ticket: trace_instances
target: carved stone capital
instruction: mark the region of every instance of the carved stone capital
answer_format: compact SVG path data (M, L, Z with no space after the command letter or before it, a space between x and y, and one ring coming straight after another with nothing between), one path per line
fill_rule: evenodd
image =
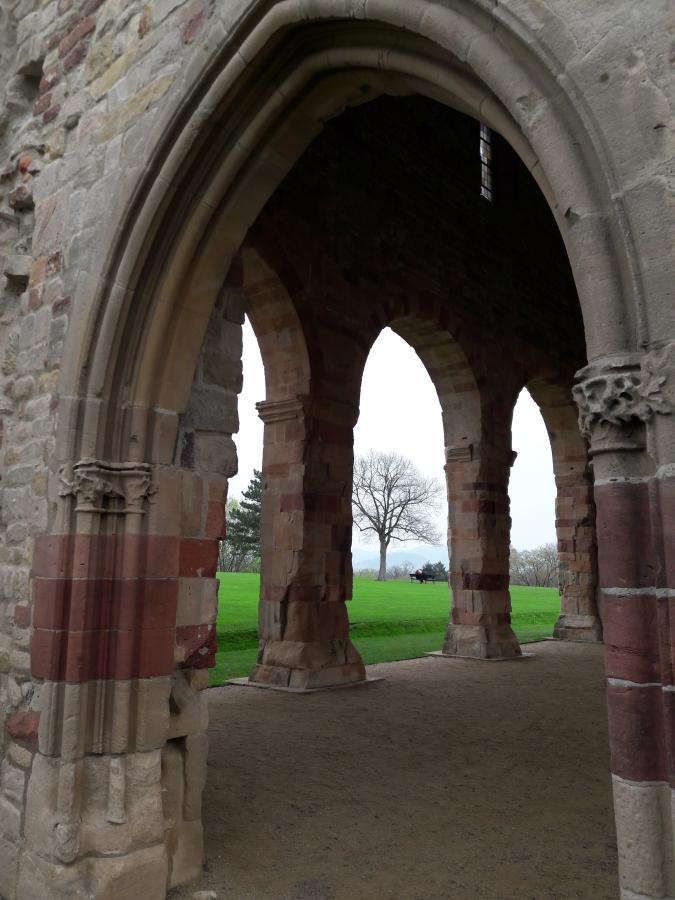
M151 481L150 465L143 463L113 463L90 459L84 459L75 464L69 477L65 468L60 471L61 488L58 495L65 497L72 496L76 499L75 512L120 514L133 513L144 514L146 501L157 491Z
M634 354L597 361L576 373L578 382L573 389L573 397L579 409L579 426L583 435L592 441L592 453L622 450L641 450L646 446L645 425L656 414L670 415L674 409L665 388L669 375L664 352L655 352L643 355Z

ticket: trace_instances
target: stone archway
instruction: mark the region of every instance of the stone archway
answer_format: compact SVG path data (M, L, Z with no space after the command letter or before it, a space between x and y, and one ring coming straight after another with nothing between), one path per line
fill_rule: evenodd
M262 470L263 482L258 660L248 679L252 682L297 690L354 683L366 679L362 659L349 638L349 625L345 601L351 597L351 499L352 429L357 414L354 404L349 404L349 383L341 382L344 396L337 398L321 388L313 353L306 347L303 325L281 278L252 245L243 249L243 283L249 317L261 349L266 375L266 399L256 405L265 427Z
M207 513L191 536L175 518L185 499L158 469L171 466L181 417L189 405L195 362L229 264L262 205L325 119L368 92L424 93L479 116L504 135L528 163L559 221L570 256L585 318L590 368L582 374L577 396L595 453L601 572L612 635L610 703L618 820L627 888L655 898L673 887L667 856L668 825L659 810L668 795L666 753L673 736L663 719L663 683L672 681L672 647L663 665L655 650L670 618L668 523L659 510L668 498L671 460L661 387L648 386L674 367L666 347L645 358L635 355L649 340L638 269L610 168L604 165L601 142L575 111L575 98L549 57L545 62L522 35L526 24L498 22L469 1L452 10L425 4L413 9L367 7L375 25L353 21L325 28L319 18L342 13L342 4L324 3L310 25L298 4L260 5L197 71L189 69L178 100L169 108L143 178L132 172L133 187L121 186L123 212L108 219L106 263L82 281L61 378L61 405L52 483L53 533L36 544L33 578L58 582L45 608L66 610L66 620L49 620L33 640L33 676L41 685L39 744L27 793L48 809L48 831L31 830L40 818L32 808L19 870L19 897L56 885L64 896L85 896L90 887L135 896L150 878L162 883L168 866L160 801L161 751L172 737L169 711L192 716L201 703L171 682L176 645L175 607L183 578L209 578L217 534ZM126 608L103 601L111 583L133 611L131 628L115 627ZM638 628L627 634L626 598L650 605ZM639 546L615 522L628 513L646 526ZM637 835L629 815L637 803L654 827ZM225 477L217 474L207 491L221 504ZM645 749L638 738L653 733L657 750ZM636 669L634 639L648 665ZM182 664L205 648L188 645ZM655 498L651 531L647 527L650 495ZM270 76L269 86L256 75L263 65ZM189 787L200 792L201 776L197 771ZM639 866L646 854L650 861L646 877ZM653 442L646 454L645 422ZM218 146L214 157L199 151Z
M406 315L390 322L392 329L414 348L425 366L439 397L444 425L447 492L449 509L448 528L449 576L452 598L450 618L442 650L444 655L483 658L504 658L520 656L520 646L510 624L509 565L510 526L508 484L512 456L509 423L512 400L509 390L494 391L476 345L464 349L441 322L425 319L412 302Z

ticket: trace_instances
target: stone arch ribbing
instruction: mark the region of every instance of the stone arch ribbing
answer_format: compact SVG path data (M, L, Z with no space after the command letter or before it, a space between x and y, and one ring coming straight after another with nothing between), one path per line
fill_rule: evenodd
M160 175L142 181L127 199L116 241L100 278L88 281L87 294L97 297L93 315L72 329L72 366L64 370L60 392L64 399L60 451L63 458L98 452L111 434L135 434L134 447L142 446L146 437L138 434L139 411L150 401L148 383L162 383L166 391L180 392L159 364L171 333L179 335L183 352L195 354L200 344L200 324L206 316L200 299L217 290L229 259L261 204L324 120L360 94L364 74L369 72L376 91L386 68L398 73L400 91L425 91L485 119L508 138L538 179L564 232L584 311L591 358L607 350L630 349L634 334L629 285L622 289L623 269L615 260L633 258L625 248L614 248L603 223L612 220L611 186L596 175L601 169L592 139L551 71L511 31L509 36L533 65L537 78L530 77L500 41L484 14L467 2L459 13L430 5L420 17L370 5L368 12L380 25L353 21L337 39L332 27L329 50L310 52L296 27L299 5L283 2L261 16L255 27L238 35L241 41L236 54L226 45L204 79L199 103L195 91L185 93L197 108L189 123L186 111L171 110L172 142L160 141L150 167ZM200 171L205 202L193 209L189 229L196 241L229 189L229 212L221 214L217 260L213 248L199 258L199 281L188 286L174 269L162 280L162 303L131 328L127 320L132 297L144 298L146 308L159 287L158 275L147 270L157 226L147 228L178 202L182 212L195 187L179 191L181 172L211 121L221 121L230 103L247 110L248 123L234 126L221 170L209 189ZM251 64L261 62L274 35L275 59L291 68L285 79L263 99L251 96ZM112 374L129 396L131 426L107 428L108 438L101 437L100 397L110 398ZM328 68L356 74L341 89L319 84L312 99L314 115L298 104L289 107L290 98ZM593 304L614 312L620 303L620 315L601 314L600 321L620 321L618 333L601 337L593 325L587 260L593 260ZM67 429L79 420L96 447L68 448ZM111 364L123 331L137 339L123 342L136 361L121 368ZM275 146L263 137L281 111L290 125ZM382 29L390 17L389 26L404 25L438 40L435 45L403 32ZM189 240L179 248L174 239L172 257L194 262ZM531 125L519 99L527 94L538 111ZM597 267L599 259L607 260L602 296L598 288ZM466 75L466 66L453 68L453 58L474 66L482 82ZM170 282L185 300L172 309ZM565 212L573 211L574 228L565 226ZM241 178L241 163L249 165L249 178ZM367 33L349 44L359 27ZM148 341L138 340L153 322ZM250 189L251 174L257 183L256 197ZM333 13L330 2L317 15ZM232 202L239 200L239 212L232 216ZM555 148L549 142L553 134L560 136ZM80 409L83 396L92 402ZM223 250L223 234L230 238Z

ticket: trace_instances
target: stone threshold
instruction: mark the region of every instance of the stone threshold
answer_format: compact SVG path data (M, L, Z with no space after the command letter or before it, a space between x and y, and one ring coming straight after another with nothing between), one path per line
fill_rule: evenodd
M247 678L241 678L231 679L226 682L227 685L240 686L296 694L308 694L327 691L361 687L371 685L381 681L385 680L384 676L377 677L368 677L362 681L350 682L342 684L330 685L311 688L297 688L256 682L252 682Z
M533 653L523 653L517 656L485 657L462 655L455 655L445 654L441 651L431 651L424 654L426 656L451 660L471 660L485 662L495 662L518 661L533 658L537 655Z

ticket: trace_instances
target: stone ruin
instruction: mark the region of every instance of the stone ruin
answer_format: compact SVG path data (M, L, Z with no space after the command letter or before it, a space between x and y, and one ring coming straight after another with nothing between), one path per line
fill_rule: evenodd
M515 398L527 386L540 408L550 434L557 488L556 522L562 578L558 639L605 641L611 754L622 898L675 898L674 819L675 423L674 181L675 13L665 4L448 0L0 0L0 318L2 519L0 529L0 893L7 900L160 900L170 888L198 880L202 861L201 795L205 785L208 717L203 692L215 654L216 564L228 479L236 470L237 395L241 387L241 324L248 314L262 351L268 392L258 408L265 427L260 650L252 681L302 689L359 682L366 671L349 635L352 445L363 365L381 329L390 326L416 350L438 391L445 433L452 605L443 653L488 658L519 655L508 592L510 425Z

